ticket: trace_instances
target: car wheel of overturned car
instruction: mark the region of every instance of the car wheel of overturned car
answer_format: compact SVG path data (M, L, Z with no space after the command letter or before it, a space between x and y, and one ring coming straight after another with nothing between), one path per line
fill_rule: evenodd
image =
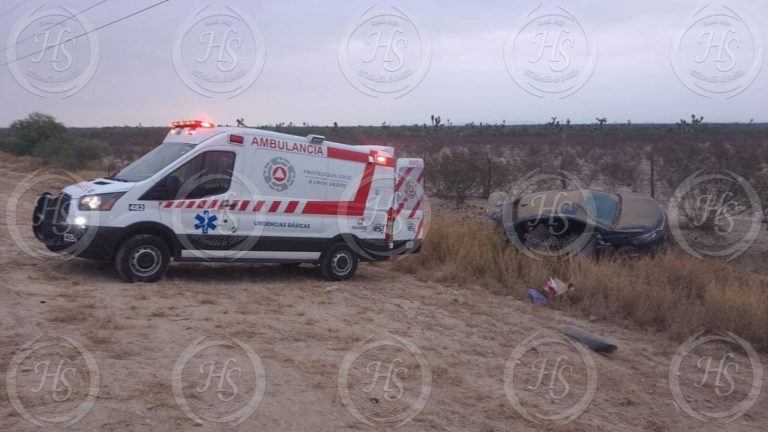
M155 282L160 280L168 269L170 258L170 251L168 245L161 239L153 235L141 234L129 238L121 244L115 258L115 265L118 273L122 279L128 282Z
M345 243L334 243L323 255L320 265L322 276L326 279L339 281L349 279L355 274L359 261L359 257L352 248Z

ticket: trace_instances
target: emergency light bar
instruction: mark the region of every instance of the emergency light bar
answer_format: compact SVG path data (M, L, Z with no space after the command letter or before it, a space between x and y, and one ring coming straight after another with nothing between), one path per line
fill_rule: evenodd
M171 125L173 129L180 128L215 128L216 126L215 124L205 121L197 120L192 121L184 121L172 122Z
M325 137L324 136L316 135L308 135L307 137L311 144L321 144L325 141Z

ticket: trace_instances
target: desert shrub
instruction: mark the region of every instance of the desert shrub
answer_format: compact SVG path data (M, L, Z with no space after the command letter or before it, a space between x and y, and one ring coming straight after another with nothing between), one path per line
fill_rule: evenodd
M429 178L432 186L439 195L448 196L454 198L459 202L463 202L468 197L477 193L482 186L483 158L476 153L463 148L459 148L444 152L437 158L432 158L429 170Z
M91 161L104 158L108 153L109 149L108 145L97 141L76 139L67 134L62 134L45 140L38 144L35 149L33 155L42 159L47 163L54 162L66 168L76 168L81 167Z
M9 128L9 136L3 146L3 150L16 155L32 155L38 145L42 142L49 140L66 133L66 127L62 124L56 121L54 117L40 113L32 113L27 118L14 121Z

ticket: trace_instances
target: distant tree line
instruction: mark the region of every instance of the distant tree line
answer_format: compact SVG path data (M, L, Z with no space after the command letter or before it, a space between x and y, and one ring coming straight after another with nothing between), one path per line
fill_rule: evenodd
M592 124L574 124L568 119L554 117L537 125L519 125L480 123L456 125L438 115L432 115L426 123L396 127L385 122L380 126L316 126L305 124L281 123L254 127L295 135L321 134L331 141L356 144L375 144L395 147L398 156L424 157L427 164L427 188L430 193L461 201L473 197L483 198L495 191L508 189L515 181L529 172L554 173L565 171L575 176L585 185L611 191L628 190L649 194L661 199L667 198L686 177L701 169L730 170L749 181L768 204L768 125L753 122L737 124L705 123L703 117L694 115L673 124L634 124L630 121L612 124L606 117L596 117ZM0 149L13 154L36 156L51 164L60 164L68 168L81 167L89 163L109 171L128 163L160 144L167 134L168 127L139 127L67 128L52 117L37 112L24 119L15 121L9 129L0 130ZM233 122L242 128L250 124L242 117Z

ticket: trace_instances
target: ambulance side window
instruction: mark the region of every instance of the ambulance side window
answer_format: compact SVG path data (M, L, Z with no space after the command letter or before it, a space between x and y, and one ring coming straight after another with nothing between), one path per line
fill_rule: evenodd
M225 193L230 189L235 160L235 153L223 151L208 151L197 156L180 167L157 183L139 199L148 200L196 199Z

